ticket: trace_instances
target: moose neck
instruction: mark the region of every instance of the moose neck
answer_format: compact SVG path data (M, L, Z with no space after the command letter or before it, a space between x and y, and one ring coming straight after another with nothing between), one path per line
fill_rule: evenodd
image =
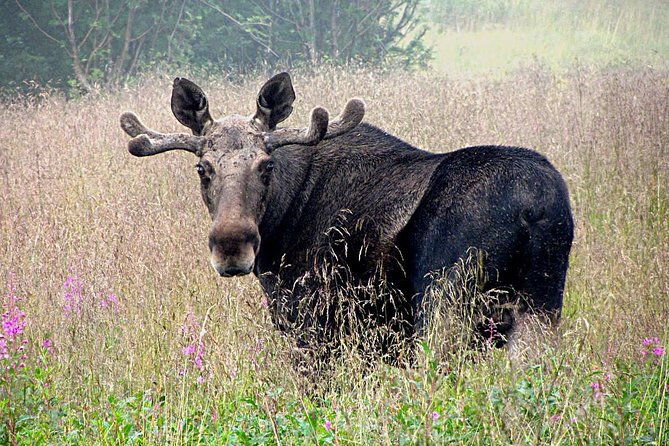
M312 161L315 148L295 145L290 145L277 149L272 155L276 165L269 188L267 207L259 226L259 230L262 240L259 254L260 272L256 267L256 273L261 273L278 259L274 259L274 254L284 250L280 242L286 238L282 234L291 233L294 225L299 219L303 208L308 199L313 183L312 172Z

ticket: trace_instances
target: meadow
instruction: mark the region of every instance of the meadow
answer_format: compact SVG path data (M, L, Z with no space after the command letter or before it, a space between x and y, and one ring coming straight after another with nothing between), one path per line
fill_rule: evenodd
M434 0L429 3L429 15L434 25L427 35L427 42L435 48L433 67L452 76L469 77L482 74L491 75L507 74L525 66L538 64L555 70L576 63L653 65L665 63L669 49L669 3L663 1L597 0Z
M255 278L221 279L208 264L207 235L210 221L201 199L192 155L175 152L141 160L128 154L117 116L132 109L151 127L165 131L182 131L168 108L172 75L148 75L127 88L70 101L54 90L5 99L0 111L3 127L0 133L0 272L3 282L0 388L0 443L25 444L650 444L669 444L669 247L669 71L662 67L574 67L559 71L536 66L502 76L456 79L440 73L379 72L353 68L294 73L296 109L287 124L298 126L316 103L339 111L348 97L362 96L368 104L366 120L426 150L440 152L478 143L531 146L548 157L566 177L577 224L562 321L556 334L527 343L518 359L503 350L439 349L458 341L439 331L415 347L421 353L413 367L393 367L359 357L354 351L333 362L329 378L316 384L293 369L290 357L294 345L272 327L261 290ZM214 116L251 112L264 75L235 83L217 77L198 80L210 96Z

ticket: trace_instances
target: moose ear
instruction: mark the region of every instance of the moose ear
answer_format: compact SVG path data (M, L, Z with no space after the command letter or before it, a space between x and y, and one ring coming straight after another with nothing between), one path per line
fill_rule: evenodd
M261 89L257 98L257 110L254 119L265 125L269 131L273 131L276 127L276 125L286 119L291 113L293 109L292 104L296 97L289 74L285 72L276 75L266 82Z
M209 111L208 101L202 89L188 79L178 77L174 80L171 101L171 108L174 115L180 123L191 129L194 135L201 135L204 128L207 123L213 121Z

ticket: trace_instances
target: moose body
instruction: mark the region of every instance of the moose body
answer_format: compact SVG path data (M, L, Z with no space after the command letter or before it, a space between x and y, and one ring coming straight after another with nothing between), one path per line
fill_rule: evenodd
M273 320L280 329L297 331L316 327L323 338L337 330L337 318L331 316L336 303L328 300L324 309L316 310L304 304L325 292L324 280L341 287L378 281L392 289L392 305L382 300L360 305L357 312L405 340L425 332L433 273L446 273L474 250L480 254L485 289L505 289L505 302L522 302L521 311L543 314L553 320L559 319L573 231L567 188L559 172L541 154L524 148L480 145L437 155L423 151L367 123L360 123L365 109L360 101L352 100L338 119L330 124L326 110L314 108L308 130L276 129L276 125L290 114L294 95L289 76L283 73L269 80L259 92L256 113L250 117L233 116L216 121L210 118L205 94L187 79L175 79L171 105L176 117L195 134L163 134L147 129L130 112L121 116L122 129L135 138L129 144L130 152L140 157L174 149L188 150L198 155L202 194L213 221L209 237L212 265L222 277L255 273L268 296ZM513 316L508 313L493 321L493 334L503 341L513 328ZM317 272L327 266L335 278Z

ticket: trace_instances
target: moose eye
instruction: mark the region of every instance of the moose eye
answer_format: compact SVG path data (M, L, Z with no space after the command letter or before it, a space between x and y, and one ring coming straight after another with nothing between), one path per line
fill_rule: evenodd
M196 167L196 170L199 176L202 177L205 175L205 169L203 165L198 163L195 167Z
M264 168L266 172L271 172L274 168L274 161L270 160L266 162Z

